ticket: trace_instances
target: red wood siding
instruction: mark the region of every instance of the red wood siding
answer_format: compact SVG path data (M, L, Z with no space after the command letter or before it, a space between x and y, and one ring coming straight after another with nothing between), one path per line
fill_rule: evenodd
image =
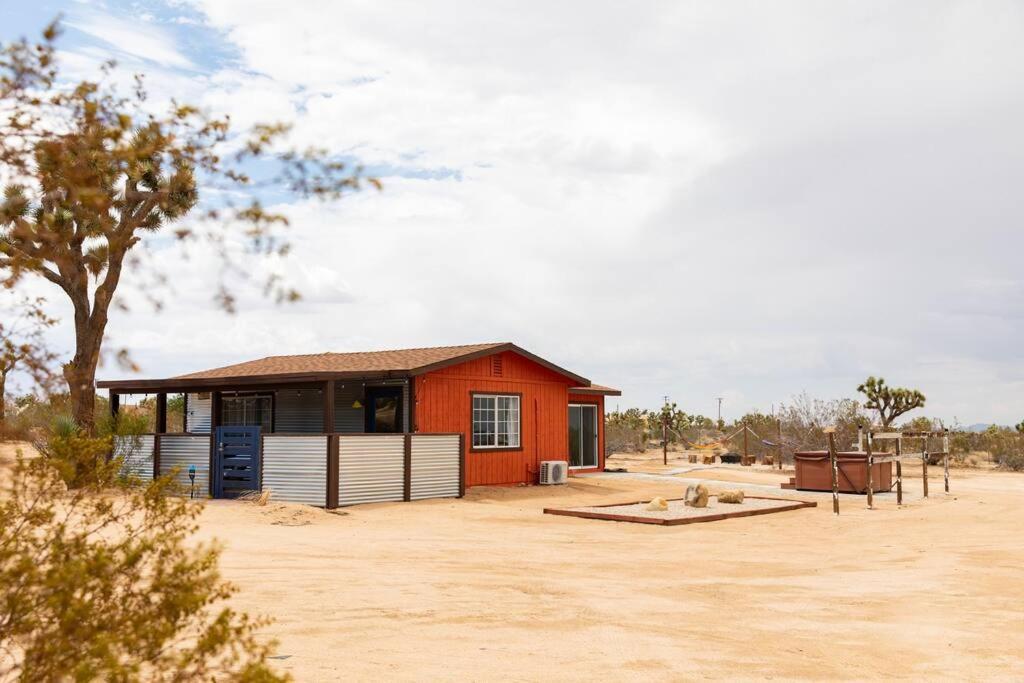
M466 440L466 485L536 484L540 460L568 460L568 410L570 382L567 378L513 352L505 352L500 355L500 377L492 356L473 360L426 374L415 378L415 431L430 432L462 432ZM505 451L472 451L471 392L520 393L521 426L520 449ZM585 397L592 403L596 397ZM601 439L603 450L603 429Z
M572 471L576 473L602 471L605 465L605 427L604 396L599 395L575 394L569 393L568 398L568 404L576 404L597 405L598 433L598 467L591 469L578 469Z

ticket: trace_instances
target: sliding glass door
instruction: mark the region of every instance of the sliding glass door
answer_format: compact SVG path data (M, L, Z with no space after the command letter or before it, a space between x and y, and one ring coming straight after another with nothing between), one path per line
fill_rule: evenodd
M569 404L569 429L570 467L593 468L598 467L597 405Z

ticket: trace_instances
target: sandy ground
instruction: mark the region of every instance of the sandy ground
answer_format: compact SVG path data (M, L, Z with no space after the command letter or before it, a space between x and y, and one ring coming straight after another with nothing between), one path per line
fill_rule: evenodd
M597 475L572 479L567 487L473 488L465 499L357 506L337 514L301 506L213 501L205 505L201 536L224 542L223 573L241 587L235 606L276 619L264 632L279 641L276 664L300 681L367 680L476 680L857 679L1022 679L1024 671L1024 474L955 470L952 495L941 494L941 468L932 474L932 499L913 498L899 510L891 497L878 497L875 511L866 510L863 497L844 496L841 516L834 517L827 497L775 489L774 494L820 501L817 508L703 524L666 527L543 515L542 508L615 503L682 495L687 481L704 478L712 490L738 487L758 496L790 475L731 466L664 476L682 465L648 464L646 475Z

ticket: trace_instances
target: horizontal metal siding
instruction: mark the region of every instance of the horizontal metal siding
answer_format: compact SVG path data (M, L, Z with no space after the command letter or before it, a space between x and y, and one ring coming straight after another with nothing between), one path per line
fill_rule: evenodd
M411 499L415 500L429 498L458 497L460 489L460 440L458 435L424 435L416 434L411 437Z
M212 399L208 397L204 399L200 399L198 394L187 394L187 409L185 431L195 433L209 433L211 425Z
M326 505L327 471L327 436L276 436L268 435L263 438L262 489L271 489L271 499L309 504L322 507Z
M279 432L322 434L324 425L323 418L323 395L320 389L312 388L299 390L284 390L276 392L275 402L274 431Z
M339 505L347 505L374 502L399 501L404 500L404 435L381 435L364 436L339 436Z
M210 437L166 434L159 436L161 453L160 474L166 474L176 467L180 468L175 478L183 488L185 495L189 493L191 485L188 474L190 465L195 465L196 470L195 487L196 497L208 497L210 476L209 465L211 442Z
M114 437L114 456L123 458L121 471L124 475L137 477L142 480L148 481L152 480L154 447L154 435L126 435Z
M365 395L367 387L381 386L402 386L403 431L409 431L409 382L373 382L349 381L336 384L335 397L335 431L339 433L363 433L365 428L365 411L363 407L357 408L352 407L357 400L360 405L365 405Z
M336 383L335 400L335 431L339 433L360 433L364 431L365 420L363 407L354 409L353 405L357 400L361 406L364 401L365 388L363 382L351 382Z

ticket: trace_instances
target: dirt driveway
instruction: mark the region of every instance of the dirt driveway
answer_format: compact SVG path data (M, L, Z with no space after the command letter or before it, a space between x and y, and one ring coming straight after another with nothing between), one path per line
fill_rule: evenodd
M300 680L584 680L710 678L924 679L929 678L1024 678L1024 476L1004 473L956 471L953 494L914 499L900 510L888 499L869 512L861 498L846 498L840 518L834 517L825 497L816 509L677 527L658 527L542 515L542 507L621 502L682 494L681 478L634 478L612 475L574 480L566 487L518 489L474 488L464 500L360 506L340 515L301 506L256 506L220 500L208 504L202 519L202 535L224 540L223 573L242 587L237 606L277 619L266 632L280 640L277 664ZM729 468L684 475L774 485L789 475Z

